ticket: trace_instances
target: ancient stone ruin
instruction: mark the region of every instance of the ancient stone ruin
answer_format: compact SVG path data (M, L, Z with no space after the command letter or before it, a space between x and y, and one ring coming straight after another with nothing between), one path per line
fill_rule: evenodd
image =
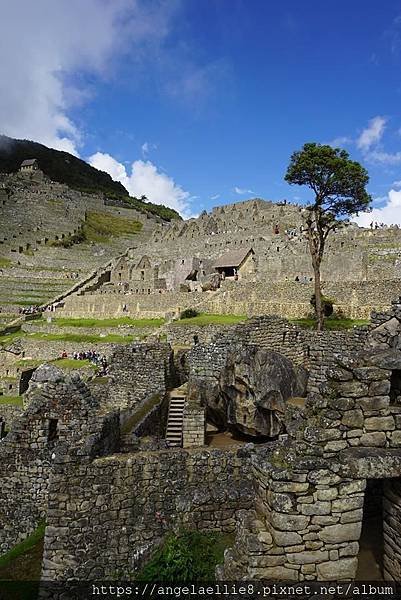
M53 580L132 577L169 532L182 526L203 531L233 532L236 540L215 572L219 580L234 580L349 581L361 576L360 553L373 526L381 558L369 566L376 579L399 580L401 576L400 514L401 492L401 300L395 300L388 311L373 314L370 325L346 331L315 332L301 329L278 317L256 317L193 343L177 354L168 342L150 341L114 347L108 375L103 381L90 380L85 384L77 374L67 375L52 365L41 366L31 375L24 410L0 443L0 546L4 552L28 535L42 517L46 521L42 577ZM206 444L209 426L243 436L241 444L218 448Z

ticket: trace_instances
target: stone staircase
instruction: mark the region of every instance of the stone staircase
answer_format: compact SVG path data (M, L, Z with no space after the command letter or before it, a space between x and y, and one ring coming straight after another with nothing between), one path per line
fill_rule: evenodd
M180 387L174 389L169 392L169 406L166 431L165 439L171 447L182 447L183 425L183 416L187 390L187 384L185 384Z

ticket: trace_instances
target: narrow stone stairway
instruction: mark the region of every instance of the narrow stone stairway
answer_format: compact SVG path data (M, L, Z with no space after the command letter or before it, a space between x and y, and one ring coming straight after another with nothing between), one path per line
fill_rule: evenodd
M181 387L173 389L169 393L170 398L165 439L171 447L182 447L183 423L183 415L187 389L187 384L183 384Z

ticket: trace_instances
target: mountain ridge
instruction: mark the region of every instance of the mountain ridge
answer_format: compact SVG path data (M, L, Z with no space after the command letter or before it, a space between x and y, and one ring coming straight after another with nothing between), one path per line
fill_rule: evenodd
M160 216L163 220L181 219L181 217L175 210L165 206L144 201L135 197L131 197L126 189L120 182L114 181L108 173L101 171L90 165L85 161L67 152L53 149L34 141L16 139L0 134L0 172L11 173L18 171L23 160L36 158L42 171L54 181L68 185L72 189L88 193L104 193L111 203L118 203L128 208L131 207L145 213L150 213Z

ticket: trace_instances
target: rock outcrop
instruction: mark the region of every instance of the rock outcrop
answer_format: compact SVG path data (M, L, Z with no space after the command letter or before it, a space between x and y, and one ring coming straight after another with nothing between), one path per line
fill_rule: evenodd
M226 424L247 435L274 437L282 431L282 415L286 407L286 401L292 396L301 396L305 394L307 376L305 370L294 366L290 360L278 353L253 346L246 346L229 354L225 368L221 372L219 384L220 391L217 406L210 407L212 413L224 411Z

